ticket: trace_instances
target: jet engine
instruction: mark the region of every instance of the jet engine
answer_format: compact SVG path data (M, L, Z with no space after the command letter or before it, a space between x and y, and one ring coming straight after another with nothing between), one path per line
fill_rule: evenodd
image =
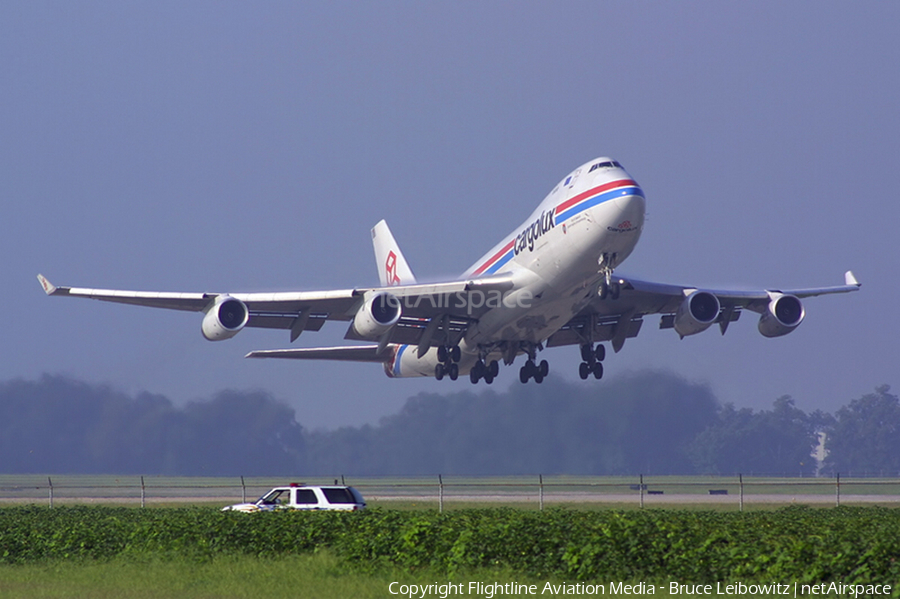
M677 333L682 337L699 333L710 327L717 319L720 308L718 298L710 292L695 290L687 296L677 311L674 320L674 327Z
M246 305L242 301L227 295L219 295L215 300L206 310L201 326L202 334L207 340L216 341L228 339L236 335L247 323L249 319L249 312Z
M762 315L758 324L758 329L763 336L771 338L785 335L793 331L802 321L805 315L805 310L800 300L793 295L771 294L771 299L766 310Z
M401 314L401 304L397 297L389 293L382 292L370 295L356 314L353 321L353 328L356 334L365 339L378 339L399 321Z

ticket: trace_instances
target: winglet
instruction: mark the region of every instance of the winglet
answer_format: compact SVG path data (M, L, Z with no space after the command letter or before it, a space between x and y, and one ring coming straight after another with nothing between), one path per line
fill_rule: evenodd
M845 284L848 286L852 286L861 287L861 283L859 283L852 271L847 270L845 274Z
M48 279L41 274L38 274L37 277L42 287L47 295L52 295L57 292L57 287L50 283Z

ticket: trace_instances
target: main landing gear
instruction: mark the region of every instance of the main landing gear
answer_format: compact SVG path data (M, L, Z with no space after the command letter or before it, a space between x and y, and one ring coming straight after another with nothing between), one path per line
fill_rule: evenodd
M473 384L477 384L482 378L488 384L492 383L499 373L499 365L497 361L493 360L487 365L483 359L479 359L475 364L470 371L470 379Z
M435 367L435 378L439 381L443 379L445 375L454 381L458 379L459 373L458 363L461 358L461 351L459 346L448 347L446 346L440 346L437 351L439 362Z
M540 384L549 373L549 364L546 360L542 360L539 364L536 364L533 358L529 358L521 368L519 377L522 384L527 383L529 379L533 378L536 383Z
M599 344L595 347L591 344L583 344L581 347L581 356L583 360L579 367L579 375L581 379L586 380L592 373L595 379L601 379L603 375L603 367L602 362L605 358L605 346Z

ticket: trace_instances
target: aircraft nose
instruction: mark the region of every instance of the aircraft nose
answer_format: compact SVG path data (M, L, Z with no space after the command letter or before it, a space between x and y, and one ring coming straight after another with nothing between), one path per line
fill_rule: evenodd
M630 221L634 227L642 228L646 209L646 201L640 188L632 188L621 197L616 199L615 203L620 212L620 215L623 221Z

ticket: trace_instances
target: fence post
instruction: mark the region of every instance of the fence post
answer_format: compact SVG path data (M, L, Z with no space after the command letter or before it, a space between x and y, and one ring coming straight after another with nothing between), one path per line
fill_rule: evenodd
M539 474L539 486L540 490L539 495L539 499L540 511L543 511L544 505L544 491L543 486L542 475Z
M443 486L442 477L439 473L439 513L443 513Z
M141 508L145 508L145 488L144 477L145 476L141 475Z
M740 512L743 512L744 504L744 490L742 478L742 474L739 473L740 496Z
M640 506L643 510L644 504L644 491L643 476L644 475L640 474L639 486L640 492Z
M246 503L246 488L244 478L243 476L240 476L242 493L242 503Z
M53 487L52 482L50 477L48 475L49 495L49 507L53 509Z
M840 506L840 472L836 473L836 507Z

